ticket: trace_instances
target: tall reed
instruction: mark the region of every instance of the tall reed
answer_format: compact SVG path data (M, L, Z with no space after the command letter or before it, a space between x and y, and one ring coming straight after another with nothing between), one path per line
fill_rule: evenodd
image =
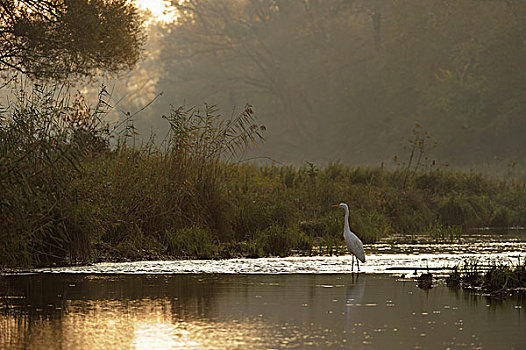
M89 233L93 221L90 213L83 210L78 193L70 184L82 174L82 160L92 158L109 150L109 129L102 119L105 109L102 99L92 110L81 96L63 96L57 87L48 88L36 85L28 94L23 90L19 91L14 102L3 109L0 118L0 218L0 255L4 264L44 264L67 256L71 259L80 258L85 259L89 254Z
M494 224L524 226L526 222L526 187L476 175L451 171L423 169L415 170L404 182L406 171L398 169L349 167L337 162L322 168L310 163L297 167L237 163L238 155L263 139L264 127L257 124L250 104L229 118L222 117L216 107L206 105L202 108L174 108L164 117L170 129L167 139L162 144L130 142L128 118L121 122L122 129L103 121L111 107L106 90L102 90L97 104L91 108L80 95L68 96L54 87L35 86L30 92L20 91L15 102L0 111L0 265L35 265L62 264L104 259L129 259L171 257L283 256L301 251L308 254L343 254L343 218L340 211L331 209L330 204L349 203L351 226L366 244L392 233L427 233L437 240L447 239L444 231L455 226L455 240L461 236L461 230Z

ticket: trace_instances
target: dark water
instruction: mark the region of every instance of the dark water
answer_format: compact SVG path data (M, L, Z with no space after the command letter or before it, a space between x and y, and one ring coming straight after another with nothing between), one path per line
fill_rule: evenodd
M93 275L79 274L32 274L0 277L0 303L5 305L0 311L0 349L291 349L526 349L526 297L516 296L496 300L460 290L451 290L441 284L428 291L418 289L414 280L401 280L385 274L298 274L266 275L250 274Z

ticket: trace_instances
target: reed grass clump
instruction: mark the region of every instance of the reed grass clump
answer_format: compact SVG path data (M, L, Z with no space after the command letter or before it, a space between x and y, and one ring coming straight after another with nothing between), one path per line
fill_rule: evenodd
M254 240L257 246L261 247L262 256L277 256L284 257L290 254L295 245L294 238L294 233L290 229L278 224L274 224L261 231L257 232L254 238Z
M506 207L499 207L501 208L497 209L492 218L490 224L492 227L507 228L511 226L513 221L512 217L512 213L511 210Z
M166 231L163 239L166 243L167 251L171 256L186 257L212 258L216 256L216 246L211 235L204 229L197 227L188 227L172 231Z
M492 263L488 266L483 265L478 261L471 261L465 262L463 266L456 268L446 279L447 286L456 288L459 287L481 290L487 293L497 295L501 295L509 291L518 290L524 290L526 287L526 260L520 260L515 264Z
M438 210L441 223L446 226L457 226L472 227L480 224L480 219L477 212L474 208L470 201L462 196L451 196L445 200Z
M462 235L462 228L459 226L444 226L440 223L435 223L437 224L432 225L425 231L429 233L432 240L437 243L448 242L460 242Z
M79 180L83 165L81 161L95 158L100 154L109 151L109 132L107 124L101 119L105 106L100 103L93 108L89 107L81 96L65 97L57 93L56 89L47 89L41 86L36 86L31 93L20 91L15 102L3 109L0 115L0 228L0 260L2 264L19 265L48 264L56 260L69 259L87 259L90 254L90 233L95 227L93 213L87 210L83 199L72 184Z

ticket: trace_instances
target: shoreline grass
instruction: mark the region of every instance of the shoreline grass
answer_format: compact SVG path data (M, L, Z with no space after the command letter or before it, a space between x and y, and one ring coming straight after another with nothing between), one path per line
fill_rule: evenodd
M493 263L488 266L483 266L475 261L467 262L461 267L457 267L446 279L446 285L451 288L461 288L479 291L495 296L503 297L511 292L518 291L522 291L526 290L526 260L519 259L516 264L503 264Z
M59 99L51 92L42 90L18 99L18 103L0 113L0 266L36 266L92 262L102 259L141 259L145 257L205 258L287 256L298 250L314 254L340 254L342 243L343 218L341 212L330 209L331 204L345 202L349 204L351 226L366 244L392 234L414 235L426 232L435 242L458 240L467 228L493 226L526 226L526 190L524 184L489 178L473 173L441 169L416 171L408 182L405 169L351 167L335 162L321 169L309 163L304 166L272 166L234 163L237 154L262 139L263 128L255 123L251 106L247 106L238 116L226 121L212 105L200 109L174 109L166 118L170 128L170 137L160 146L149 144L132 147L126 134L134 130L125 129L125 135L118 135L103 120L106 104L102 101L92 109L79 98L71 102Z

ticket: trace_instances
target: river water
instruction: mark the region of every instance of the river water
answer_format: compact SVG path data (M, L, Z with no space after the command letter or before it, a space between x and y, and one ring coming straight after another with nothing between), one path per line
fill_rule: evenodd
M509 263L526 258L526 245L521 238L507 236L500 239L496 236L477 246L480 239L467 240L461 244L402 244L390 242L366 246L367 262L361 266L362 274L350 273L350 257L303 257L264 259L241 259L206 261L177 261L100 264L85 266L8 272L0 276L0 349L526 349L526 297L522 294L515 294L501 300L468 291L447 288L440 279L435 280L435 287L427 291L418 288L413 277L413 268L433 268L435 274L453 266L462 259L475 259L482 263Z

